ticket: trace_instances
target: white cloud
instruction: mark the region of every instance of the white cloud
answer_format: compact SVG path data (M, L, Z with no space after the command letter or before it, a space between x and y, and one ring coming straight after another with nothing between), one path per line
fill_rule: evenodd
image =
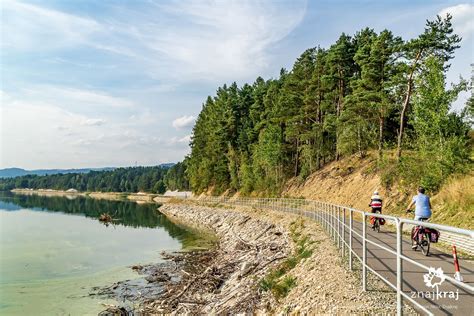
M84 43L93 33L100 32L101 28L100 24L93 20L34 5L11 0L2 0L2 46L10 49L19 50L51 50L63 47L73 46L79 43Z
M172 137L168 140L163 142L165 144L163 145L172 146L184 147L188 149L190 148L188 146L191 140L191 134L180 137Z
M102 119L95 119L89 118L91 119L86 119L81 122L81 125L86 126L100 126L105 124L106 122L106 120Z
M183 116L173 120L172 125L175 129L180 129L192 127L196 118L193 116Z
M93 108L98 111L101 108L130 108L134 107L134 103L124 98L119 98L103 92L94 90L80 89L61 86L49 85L36 85L23 89L23 96L32 100L41 100L50 104L54 104L63 108Z
M182 21L181 25L172 24L157 32L143 32L139 35L146 44L154 50L163 54L178 66L178 75L184 73L195 78L216 79L220 78L237 80L260 73L270 62L269 47L286 37L302 20L306 11L306 2L297 1L290 5L275 1L266 1L192 1L188 2L176 1L159 7Z
M138 119L129 119L129 117L108 117L107 120L76 113L64 109L56 104L43 101L36 101L20 96L8 94L0 90L1 105L0 110L0 167L49 168L60 168L102 166L122 166L132 165L136 162L143 165L153 165L168 161L178 161L189 152L189 136L175 137L171 135L156 136L156 130L151 129L149 125L143 126L140 113Z
M179 144L180 143L184 143L188 144L191 140L191 135L190 134L183 137L178 139Z
M94 19L79 16L37 5L23 3L13 0L6 0L2 2L4 10L2 19L3 46L7 49L37 51L47 51L80 45L128 58L130 62L143 69L151 78L181 81L201 79L213 81L247 79L261 73L271 62L270 46L284 38L296 28L302 20L306 11L306 2L302 0L295 1L290 4L271 0L251 1L174 1L164 4L152 5L143 12L127 11L112 19Z
M465 39L466 39L472 35L474 31L474 4L470 3L464 3L466 4L461 4L445 8L439 12L439 15L444 16L449 12L453 17L453 23L454 31Z

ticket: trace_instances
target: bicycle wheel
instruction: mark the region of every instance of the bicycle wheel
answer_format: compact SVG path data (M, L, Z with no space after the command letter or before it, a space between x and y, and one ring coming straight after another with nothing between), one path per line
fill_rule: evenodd
M380 223L378 217L375 221L374 226L374 230L376 230L379 234L380 230Z
M420 249L421 247L422 253L426 256L430 255L429 254L430 246L430 237L428 233L426 233L421 236L423 236L422 240L420 244Z

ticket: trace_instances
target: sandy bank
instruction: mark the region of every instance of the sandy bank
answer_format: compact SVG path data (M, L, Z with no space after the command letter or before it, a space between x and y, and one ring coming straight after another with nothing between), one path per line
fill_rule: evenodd
M115 192L70 192L62 190L42 189L35 190L29 189L15 189L11 191L18 194L25 194L32 195L34 194L44 196L87 196L95 199L114 200L129 200L138 202L153 203L157 203L162 204L170 199L156 194L148 193L137 193Z

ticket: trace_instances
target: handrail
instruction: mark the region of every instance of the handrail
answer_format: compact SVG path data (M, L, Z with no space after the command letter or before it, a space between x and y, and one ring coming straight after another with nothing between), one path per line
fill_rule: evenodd
M474 231L450 226L413 220L377 213L371 213L344 206L314 200L300 199L270 198L228 197L217 197L207 196L197 201L241 205L260 208L267 208L287 212L291 212L301 216L312 218L319 222L336 244L342 256L346 256L346 248L349 259L349 269L352 270L354 257L362 263L362 289L366 291L367 279L367 271L371 272L395 290L397 295L397 315L402 315L403 299L407 300L429 315L433 315L431 311L402 291L403 275L402 264L406 261L428 271L428 267L403 254L402 243L402 232L404 224L419 225L461 235L467 236L470 240L474 239ZM367 264L367 243L395 255L397 262L396 276L397 280L396 284L391 283L377 271ZM368 239L366 217L373 217L382 218L395 224L396 230L396 249L391 249ZM461 282L449 276L445 276L449 282L472 293L474 289L471 285ZM352 241L355 235L362 239L362 257L354 251ZM362 234L354 229L354 213L362 218ZM348 242L344 239L348 233Z

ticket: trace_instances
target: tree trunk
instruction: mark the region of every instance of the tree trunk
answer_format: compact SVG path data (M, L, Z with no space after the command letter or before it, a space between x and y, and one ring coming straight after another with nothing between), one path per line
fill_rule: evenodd
M357 128L358 144L359 157L360 156L362 159L362 153L361 138L361 134L360 127L358 124Z
M340 76L338 84L339 94L336 107L336 119L338 120L341 113L343 109L344 88L344 81L343 77L344 73L340 69L339 72L339 76ZM338 132L336 127L336 145L335 156L335 160L338 161L340 157L338 142L338 136L339 138Z
M405 124L405 119L409 104L412 91L412 87L411 76L410 77L407 89L407 93L404 101L403 106L400 117L400 122L398 138L397 149L397 158L399 161L401 157L402 147L402 143L403 135Z
M400 124L398 137L397 150L397 159L400 160L401 156L403 135L405 124L405 119L408 108L413 87L413 78L416 68L417 64L420 59L422 53L421 49L417 54L408 79L407 90L406 96L404 101L403 106L400 117Z
M298 168L299 152L299 141L297 138L296 143L296 148L295 163L294 176L296 177L298 174Z
M383 137L384 121L384 117L382 113L380 113L379 120L379 140L378 149L379 161L381 161L383 156Z

